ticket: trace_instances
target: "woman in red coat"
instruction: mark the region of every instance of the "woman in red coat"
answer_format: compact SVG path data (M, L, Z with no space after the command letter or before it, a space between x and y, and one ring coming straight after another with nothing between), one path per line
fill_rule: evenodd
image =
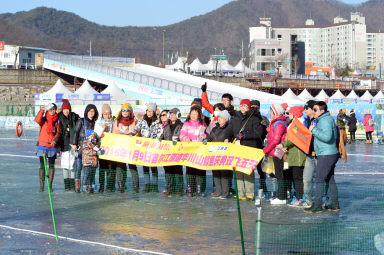
M48 173L49 183L50 190L52 191L52 184L54 176L55 168L55 162L57 149L57 145L60 138L61 130L58 121L57 111L57 107L54 103L50 103L47 105L42 107L42 108L36 116L35 121L40 127L40 133L37 144L37 156L39 156L40 162L39 174L40 180L40 192L44 192L45 171L44 160L43 156L45 155L49 169Z
M374 130L374 122L373 118L371 114L365 114L364 116L363 125L365 126L366 138L366 142L367 144L371 144L372 142L372 134Z

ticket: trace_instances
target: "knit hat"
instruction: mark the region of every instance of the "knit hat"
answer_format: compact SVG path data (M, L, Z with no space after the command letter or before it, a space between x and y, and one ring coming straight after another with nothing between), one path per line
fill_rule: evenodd
M250 110L251 106L251 101L248 99L242 99L240 103L240 107L242 105L247 105Z
M231 116L228 112L227 110L222 110L224 111L219 111L216 116L217 117L221 117L227 120L228 121L230 120Z
M62 99L62 104L61 111L65 110L63 109L69 109L67 110L71 111L71 105L68 99Z
M289 109L289 113L293 114L296 118L301 118L303 115L304 107L302 106L292 106L290 110Z
M102 107L102 114L107 113L107 112L112 114L110 106L107 104L103 104Z
M260 107L260 101L258 100L252 100L250 101L251 105L252 106L256 106Z
M57 109L57 106L53 103L49 103L45 106L45 110L46 112L50 110L51 108L56 107Z
M179 109L177 108L172 108L169 112L169 114L173 113L174 114L178 117L176 118L180 118L181 117L181 113Z
M133 111L132 107L130 103L126 103L121 106L121 110L126 109L127 109L131 112L133 112Z
M283 109L282 105L278 104L272 104L271 107L271 109L276 116L279 116L283 114L284 112L284 107Z
M288 108L288 104L286 103L282 103L281 105L284 110L286 110Z
M156 114L157 106L155 103L149 103L147 106L147 110L151 110L155 112Z
M200 104L201 106L202 104L202 99L200 98L194 98L191 104L196 103Z

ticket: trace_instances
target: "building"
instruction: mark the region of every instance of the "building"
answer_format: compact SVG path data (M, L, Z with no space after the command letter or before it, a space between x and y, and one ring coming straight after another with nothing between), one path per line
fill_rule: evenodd
M261 18L259 26L249 28L250 36L250 64L251 68L257 71L264 71L264 67L276 69L276 66L268 66L268 62L266 58L260 58L258 51L262 52L267 49L282 52L272 58L272 62L276 62L277 59L281 59L286 56L286 62L296 63L293 69L291 64L289 68L281 68L281 74L304 73L305 62L312 62L314 68L342 68L348 66L355 70L358 69L365 69L367 66L367 36L365 18L359 12L351 13L350 21L339 17L334 18L333 24L324 27L316 26L314 20L308 19L303 26L282 27L284 26L271 27L271 19ZM295 55L288 46L291 44L294 37L296 37L297 43L297 51L296 60L294 59ZM272 47L264 47L265 44L269 46L272 41L279 41Z

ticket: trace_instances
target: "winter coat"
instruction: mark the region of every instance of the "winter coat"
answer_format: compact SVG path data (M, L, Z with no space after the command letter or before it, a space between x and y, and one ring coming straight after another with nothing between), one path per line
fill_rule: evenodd
M286 161L288 162L288 166L290 167L295 166L301 167L305 165L306 156L304 152L292 143L291 141L287 140L282 143L282 145L285 147L283 148L287 148L287 154L286 152L287 157Z
M231 121L231 124L233 128L233 133L235 137L238 134L244 125L243 133L243 137L240 141L240 144L243 145L256 148L263 148L263 131L262 118L259 112L254 112L252 108L251 110L247 111L244 115L239 111ZM246 121L248 124L245 125ZM249 118L248 122L247 121L248 117Z
M278 117L272 120L269 127L268 128L268 144L263 150L266 155L274 156L276 146L284 141L287 133L287 129L286 118L283 116L278 116Z
M40 132L37 144L37 146L41 146L49 148L57 148L61 134L61 131L60 126L58 121L55 122L53 129L53 134L48 134L47 129L48 123L44 115L45 111L41 109L35 118L35 122L40 126Z
M85 138L84 120L85 118L86 127L87 129L94 130L95 126L95 123L98 118L98 112L95 106L91 104L89 105L87 105L87 106L84 113L84 118L80 118L76 123L75 131L73 141L72 139L72 144L77 146L78 147L82 147L84 141L86 137ZM95 114L92 120L88 119L87 115L88 113L91 109L95 109ZM82 150L79 150L79 157L80 155Z
M230 143L232 141L234 137L233 134L233 128L228 122L223 126L222 127L217 123L216 125L212 130L209 136L206 138L207 142L224 142L227 138Z
M170 121L163 129L163 133L162 138L165 140L176 141L180 141L180 132L182 128L183 124L178 118L175 123L176 124L172 124ZM177 139L174 139L175 138Z
M186 141L188 137L190 140L195 142L196 141L200 142L208 136L205 132L206 128L206 125L203 121L203 125L198 121L189 120L184 123L182 128L180 132L180 140L182 141Z
M127 134L132 132L136 125L136 121L134 121L128 126L123 125L121 122L119 124L117 120L116 120L113 125L113 129L112 133L117 134ZM126 131L128 133L123 133Z
M139 121L134 128L131 133L134 135L138 133L140 131L142 137L157 139L161 138L162 132L163 130L161 122L159 120L153 121L149 127L148 124L146 120L143 119Z
M365 132L373 132L374 130L374 126L370 126L369 123L369 119L372 119L372 115L370 114L366 114L364 117L363 124L365 127Z
M339 153L336 143L337 139L337 128L334 120L331 116L329 112L325 112L317 119L317 123L316 127L312 131L314 138L314 146L316 155L333 155Z
M343 111L341 109L339 113L337 116L337 121L336 119L337 125L338 127L342 129L345 129L346 121L346 117L345 113L341 112Z
M96 168L98 164L97 151L93 149L98 145L92 143L91 141L86 140L85 139L83 143L82 156L82 162L83 166L93 167Z
M114 119L112 117L108 120L106 120L101 117L95 122L95 126L94 130L100 138L102 137L103 133L112 133L114 123ZM105 123L106 125L105 129L103 129L103 126Z
M59 146L62 152L68 151L73 139L76 125L78 119L80 118L79 115L73 112L70 112L71 120L65 116L61 111L58 115L60 127L62 131L62 134L59 141Z
M355 116L355 115L354 111L353 113L351 113L349 118L348 121L348 128L349 132L356 132L357 128L357 120Z

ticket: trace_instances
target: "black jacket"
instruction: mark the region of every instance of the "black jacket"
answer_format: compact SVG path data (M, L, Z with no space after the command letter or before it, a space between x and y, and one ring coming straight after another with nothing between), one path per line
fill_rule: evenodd
M351 113L349 118L348 121L348 128L349 132L356 132L357 128L356 126L357 122L355 115L355 113Z
M218 123L216 125L212 130L209 136L206 138L207 142L224 142L227 138L230 143L232 141L234 136L233 133L233 129L231 125L227 122L223 127L220 127Z
M74 113L75 112L70 112L70 114L67 118L61 111L58 115L60 127L62 131L62 135L61 136L58 145L62 152L69 150L69 146L73 140L76 124L79 118L78 114Z
M87 129L95 130L94 129L96 120L98 119L98 112L96 106L92 104L88 104L84 112L84 118L79 119L76 123L76 125L74 135L72 142L73 145L78 145L76 146L82 145L83 142L85 138L84 121L85 118L86 122L86 125ZM87 114L92 109L96 110L95 111L95 115L92 120L88 119Z
M177 137L177 140L175 141L180 141L180 137L179 139L181 129L182 129L183 124L179 119L177 120L176 120L175 124L171 124L171 122L170 122L164 127L163 132L163 139L173 141L172 137Z
M262 118L259 111L255 111L251 109L243 115L241 112L238 112L232 120L231 124L233 128L233 133L235 137L238 134L243 126L247 122L244 128L242 132L244 135L243 139L241 139L240 144L243 145L256 148L263 148L263 138L264 134L263 127L261 123L262 122ZM248 123L247 121L248 117L249 118Z

